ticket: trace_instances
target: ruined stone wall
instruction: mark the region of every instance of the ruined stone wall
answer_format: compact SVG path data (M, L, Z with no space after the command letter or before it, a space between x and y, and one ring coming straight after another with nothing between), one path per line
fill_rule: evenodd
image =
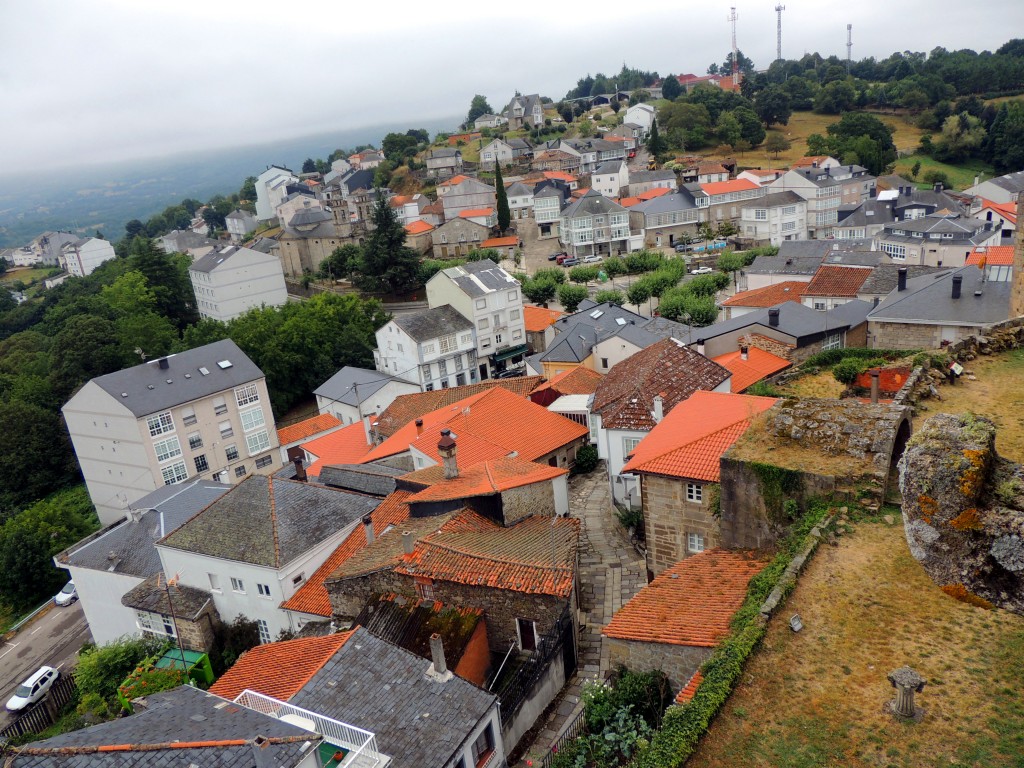
M542 515L553 516L555 511L554 488L552 482L540 482L508 490L501 493L501 497L504 525L510 526L532 515Z
M603 637L603 642L608 650L610 667L614 669L622 665L635 672L662 671L668 676L671 690L677 691L683 688L700 666L712 654L713 648L646 642L607 637Z
M202 653L208 653L213 650L215 643L215 631L220 622L217 611L211 599L193 622L179 617L175 617L175 626L180 644L182 648Z
M688 501L686 495L686 480L664 477L643 473L641 477L642 506L646 536L647 558L647 570L656 576L663 571L691 554L687 550L687 534L694 533L704 536L705 550L718 546L720 537L718 521L711 514L708 484L700 483L703 498L701 502Z

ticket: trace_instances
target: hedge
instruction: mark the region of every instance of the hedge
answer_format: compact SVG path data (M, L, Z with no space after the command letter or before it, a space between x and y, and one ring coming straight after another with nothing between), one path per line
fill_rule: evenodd
M900 350L860 348L853 347L827 350L810 356L804 360L800 367L830 367L846 359L855 358L861 359L880 358L887 360L895 360L916 354L919 350Z

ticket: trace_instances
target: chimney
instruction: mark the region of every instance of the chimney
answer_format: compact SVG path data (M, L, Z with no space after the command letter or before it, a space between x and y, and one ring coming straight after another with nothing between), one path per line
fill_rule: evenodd
M746 361L749 359L749 351L747 345L740 345L740 356L741 360Z
M934 192L939 193L943 192L943 184L940 180L934 183L933 188Z
M364 528L367 546L375 541L375 536L373 528L372 518L370 514L368 514L362 518L362 521Z
M959 299L961 295L961 290L963 277L960 275L954 275L952 278L952 290L951 295L953 299Z
M413 531L403 531L402 536L403 550L405 554L409 555L413 554L415 546L415 541Z
M296 457L292 460L295 467L295 475L294 479L300 482L307 482L307 474L305 469L303 466L303 462L301 457Z
M815 159L815 161L812 161L812 168L816 168L818 167L818 163Z
M271 741L266 737L258 734L250 743L254 758L252 764L255 768L274 768L276 762L271 750L267 749L271 745Z
M871 403L877 404L879 400L879 381L880 373L879 369L872 369L869 371L871 378Z
M159 358L158 364L160 369L165 370L169 368L169 360L167 357Z
M441 456L443 465L443 472L445 480L457 478L459 474L458 470L456 454L457 448L455 440L451 437L451 433L449 429L443 429L441 432L441 437L437 446L439 455Z
M705 340L702 338L698 338L696 344L696 349L697 353L701 355L705 355Z
M876 198L877 196L877 187L874 185L872 185L869 190L869 197L872 198Z
M898 270L897 291L902 291L906 290L907 274L908 271L906 267L899 267Z
M653 398L653 418L656 423L660 423L664 416L663 399L663 393L660 393Z
M366 443L368 446L372 446L373 444L370 416L365 414L362 418Z
M431 654L433 665L433 671L438 675L444 675L448 670L445 657L442 638L439 633L433 633L429 639Z
M778 327L779 323L779 316L780 310L777 308L771 308L768 313L769 327Z
M423 419L418 417L415 421L415 424L417 432L417 436L421 435L423 431Z

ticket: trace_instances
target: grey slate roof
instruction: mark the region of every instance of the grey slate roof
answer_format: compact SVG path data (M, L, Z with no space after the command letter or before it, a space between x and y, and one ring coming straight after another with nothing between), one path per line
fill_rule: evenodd
M474 329L473 323L458 312L450 305L446 304L440 306L414 313L402 313L394 316L392 321L416 341L422 342Z
M313 208L304 208L295 212L286 225L290 228L296 228L308 226L316 226L333 220L333 215L329 212L325 210Z
M313 394L348 405L355 406L370 399L376 392L393 381L409 384L409 382L379 371L350 366L345 366L315 390Z
M750 266L745 269L748 274L774 274L797 275L813 275L821 264L825 253L821 252L814 255L786 256L774 256L758 255Z
M326 465L320 471L317 482L327 486L374 496L385 497L395 490L397 477L407 473L407 470L378 464L360 465Z
M457 157L461 155L461 149L444 147L431 150L429 157L432 158L442 158Z
M857 292L861 295L885 296L897 288L900 265L892 264L879 264ZM949 268L934 267L919 265L911 265L904 268L908 269L908 279L949 271Z
M781 192L769 193L755 201L743 205L742 208L768 208L777 206L791 205L805 201L793 191L786 190Z
M443 274L449 278L468 295L474 298L485 296L498 290L509 289L520 284L507 272L488 258L480 261L470 262L463 265L442 270Z
M253 475L246 478L218 500L159 542L163 546L219 558L275 568L281 567L370 512L379 504L380 500L301 482Z
M572 218L588 216L599 214L619 213L627 210L622 206L603 196L595 190L591 189L578 200L568 206L562 213L563 218Z
M103 533L69 549L65 562L71 566L99 570L145 578L161 571L162 567L155 542L178 527L229 490L232 486L210 481L199 480L162 487L133 503L133 509L143 510L137 521L124 518L106 529Z
M675 192L664 194L634 205L629 210L633 212L640 212L646 215L663 213L674 211L690 210L697 207L694 197L689 190L680 189ZM631 174L630 179L632 184L633 178Z
M223 699L186 684L178 688L146 697L147 708L132 715L31 743L17 752L8 752L9 766L19 768L188 768L195 765L204 768L239 768L256 764L253 745L178 748L173 742L200 740L218 742L237 740L250 741L262 735L272 742L261 751L270 764L282 768L293 768L322 741L319 735L279 719L236 705L226 706ZM88 749L107 745L163 745L158 749L138 749L100 754Z
M873 198L865 201L859 205L850 208L846 216L840 219L836 226L841 228L852 227L863 227L873 225L882 225L895 221L895 213L889 201ZM839 214L843 213L842 206Z
M136 610L167 615L174 615L186 621L195 621L212 598L211 593L191 586L180 584L168 585L166 577L162 572L151 576L125 593L121 598L122 605Z
M207 273L211 272L225 262L231 260L241 264L250 253L250 249L231 245L221 248L216 248L209 253L196 260L190 265L189 270L194 272Z
M983 271L976 266L966 266L955 270L949 270L908 280L906 291L891 293L869 313L868 320L875 321L973 326L992 324L1009 318L1009 306L1012 283L985 281ZM957 299L952 299L952 279L956 274L962 277L961 296Z
M360 189L371 190L374 185L375 169L356 170L354 169L341 178L341 184L346 187L350 194Z
M379 751L392 757L394 767L445 766L496 703L497 697L454 675L442 683L426 675L430 662L375 636L360 627L289 701L293 705L375 732Z
M597 174L608 174L617 173L623 165L623 160L611 160L603 163L592 173Z
M506 193L508 197L520 197L533 194L531 189L520 181L515 181L506 188Z
M689 332L689 327L664 318L646 318L612 303L596 304L586 299L575 314L561 318L555 324L556 337L544 353L540 354L538 361L561 362L581 362L590 355L595 344L612 337L621 338L640 348L646 348L670 336L681 337Z
M690 335L695 343L696 338L711 339L721 335L756 325L769 326L769 309L779 309L779 322L777 330L796 339L799 347L801 341L809 342L828 333L852 327L859 323L850 321L848 315L855 317L854 306L840 313L844 305L827 312L818 311L797 302L787 301L770 308L759 309L703 328L693 329ZM869 309L871 305L866 302L856 301L848 304L856 303Z
M273 238L260 237L248 246L252 250L268 254L277 246L277 241Z
M137 417L145 416L215 394L264 377L263 373L241 350L232 340L226 339L169 356L167 369L160 369L157 359L130 368L95 378L91 380ZM218 364L226 360L232 364L224 369ZM203 375L199 368L209 372Z
M630 172L629 176L630 184L636 184L654 181L671 180L676 178L675 172L669 169L660 169L658 170Z
M822 262L823 265L864 266L874 267L881 264L887 257L884 251L878 250L873 251L867 250L847 250L841 244L847 241L833 241L833 249L828 252Z
M897 221L886 225L883 237L887 239L894 237L904 237L911 233L920 233L924 235L937 234L948 234L953 235L953 239L969 239L978 234L987 232L986 223L978 220L964 217L935 214L916 219ZM923 238L914 238L915 241Z
M1019 171L990 179L988 181L1003 189L1013 193L1018 193L1024 191L1024 171Z

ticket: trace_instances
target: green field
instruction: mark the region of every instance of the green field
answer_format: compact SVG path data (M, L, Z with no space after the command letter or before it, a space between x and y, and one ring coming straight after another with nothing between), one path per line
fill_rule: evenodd
M959 165L951 165L940 162L930 157L922 155L911 155L897 160L895 172L908 180L915 180L910 171L916 162L921 162L921 167L916 179L919 186L929 186L922 180L928 170L937 170L946 173L953 189L962 190L974 185L976 176L983 178L991 178L994 174L993 167L979 160L969 160Z

